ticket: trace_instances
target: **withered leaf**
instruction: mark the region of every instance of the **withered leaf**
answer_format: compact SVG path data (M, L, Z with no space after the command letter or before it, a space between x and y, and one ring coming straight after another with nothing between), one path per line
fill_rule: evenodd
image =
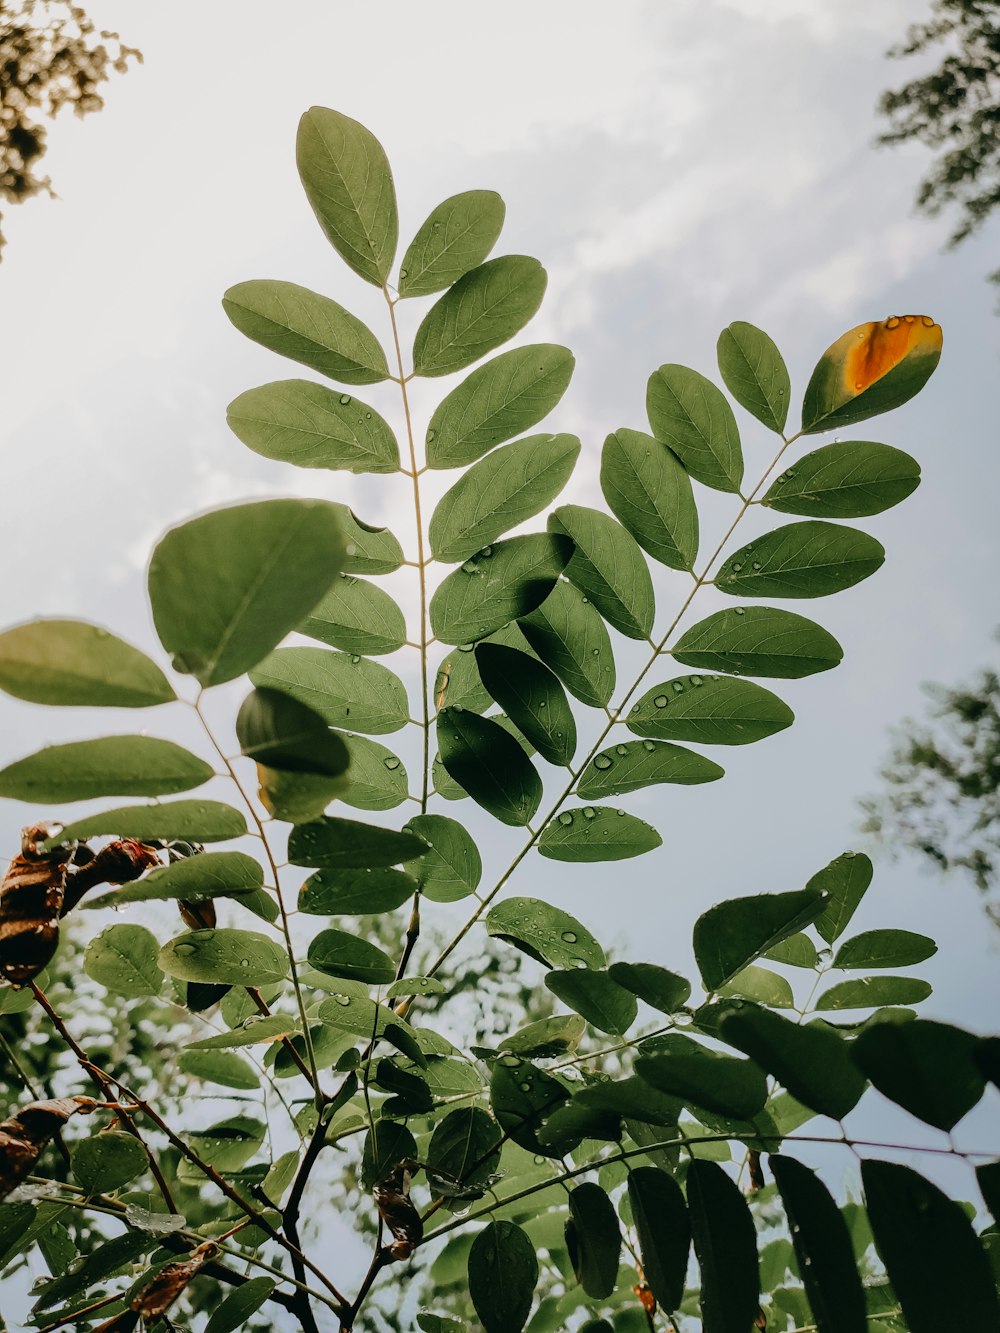
M78 1112L91 1112L102 1104L89 1097L75 1096L29 1103L14 1115L0 1123L0 1199L5 1198L30 1171L48 1143L69 1118Z
M422 1240L423 1226L419 1213L409 1197L411 1178L420 1168L417 1162L405 1160L373 1187L373 1195L380 1217L394 1239L388 1252L395 1261L409 1258Z

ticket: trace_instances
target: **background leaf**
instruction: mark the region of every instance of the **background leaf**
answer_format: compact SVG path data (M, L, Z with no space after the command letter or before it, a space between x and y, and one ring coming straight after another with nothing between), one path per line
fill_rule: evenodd
M501 822L516 826L525 826L536 812L542 796L542 785L537 773L518 742L496 722L465 711L448 708L438 714L437 732L442 764L449 775L479 804Z
M571 810L564 810L546 826L538 840L537 847L540 854L550 859L572 862L587 862L621 860L644 854L662 845L662 838L652 826L634 816L607 806L588 806Z
M418 328L413 347L414 373L423 376L446 375L465 368L516 334L534 315L541 304L547 281L546 273L537 260L525 256L509 255L488 261L464 275L435 303Z
M749 744L768 737L790 726L795 717L792 710L777 696L753 682L712 675L692 675L673 679L648 690L631 709L627 718L628 729L642 736L707 744Z
M575 505L558 507L548 518L549 531L564 534L572 540L575 549L566 567L566 576L592 602L607 621L627 637L638 639L648 638L653 625L655 602L652 582L644 556L634 538L616 521L597 510Z
M443 643L464 644L483 638L511 622L534 611L546 598L572 555L573 545L565 536L546 533L535 533L506 539L485 548L446 577L432 596L429 611L432 631Z
M721 391L709 380L694 370L675 364L665 364L652 374L648 382L646 404L652 433L673 451L693 478L712 488L728 492L738 492L743 477L743 462L738 428L731 408Z
M254 1068L234 1052L222 1050L184 1050L178 1058L178 1067L184 1072L204 1081L216 1083L221 1086L248 1091L259 1087L260 1080Z
M869 441L834 442L805 455L776 479L760 503L775 510L819 518L845 519L877 514L899 503L915 490L920 480L920 466L911 456L890 446Z
M363 402L310 381L295 379L270 383L241 393L227 408L227 423L242 443L261 456L301 467L348 471L354 473L393 473L399 470L399 450L391 429L382 417Z
M790 380L786 366L776 346L766 333L746 322L736 320L720 333L717 346L718 364L724 382L736 401L769 429L781 435L785 427L790 396Z
M833 636L814 622L788 611L767 607L751 606L718 611L687 630L671 651L676 660L692 667L735 674L783 678L799 678L831 669L841 662L843 650Z
M400 265L398 290L400 297L428 295L444 289L485 260L499 237L505 216L505 204L495 191L473 190L451 196L435 208L421 226L406 252Z
M197 756L172 742L142 735L109 737L47 747L0 770L0 796L28 801L51 802L76 801L104 795L135 795L156 796L184 791L201 785L214 776L214 769Z
M859 530L824 522L812 521L786 525L765 534L727 559L716 575L715 584L724 593L741 596L786 597L814 597L830 595L855 585L875 572L884 562L885 550L876 539Z
M17 626L0 634L0 689L20 699L52 706L84 706L147 707L174 700L176 695L160 668L143 653L100 627L80 621L61 619L41 619Z
M688 473L677 457L661 442L646 434L622 428L608 436L603 447L600 478L602 490L610 508L621 523L650 555L673 569L691 569L697 554L699 531L698 514Z

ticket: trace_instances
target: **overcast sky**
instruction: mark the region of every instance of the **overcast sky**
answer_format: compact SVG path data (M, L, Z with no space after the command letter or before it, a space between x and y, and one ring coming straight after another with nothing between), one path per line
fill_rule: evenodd
M153 651L143 572L158 533L198 509L247 497L298 491L351 501L363 517L407 529L403 489L341 474L300 473L249 454L226 429L225 405L245 387L301 372L244 340L224 319L219 297L231 283L261 276L294 280L334 296L385 335L382 297L346 269L322 238L296 178L293 143L298 115L313 102L333 106L369 125L389 152L401 206L401 248L435 202L465 187L498 188L508 205L499 251L535 254L549 270L548 299L522 339L567 342L579 358L573 387L546 427L580 433L584 455L564 500L595 503L600 445L610 428L644 426L645 381L658 363L677 360L712 375L717 332L735 318L764 326L786 354L797 399L819 354L846 328L895 313L931 313L946 331L942 366L915 403L854 433L903 447L921 460L925 483L902 508L863 523L889 550L884 570L854 591L798 609L833 630L846 649L840 669L781 689L799 714L795 727L767 743L720 756L729 777L711 789L653 789L629 802L664 831L664 849L626 869L544 867L545 892L637 956L685 967L693 919L716 899L796 886L857 839L857 798L874 788L887 725L920 706L922 680L955 678L989 656L997 609L998 323L985 273L996 266L996 225L957 253L942 253L948 224L915 217L910 203L927 158L921 150L875 150L877 93L906 72L883 55L923 6L904 0L660 0L611 8L585 0L355 4L93 0L93 17L145 52L145 64L108 86L106 110L82 122L59 120L45 164L61 198L8 210L8 246L0 270L5 580L0 585L0 625L58 613L99 620ZM921 970L938 988L926 1012L988 1028L997 997L997 948L972 891L908 865L882 865L856 926L905 926L937 936L943 951ZM108 716L39 711L0 696L4 759L50 742L139 726L173 730L172 713ZM750 475L770 456L767 432L740 413ZM1 802L4 846L12 845L25 808ZM364 394L393 421L398 415L390 384ZM425 417L451 382L433 381L417 395ZM702 490L710 532L729 504ZM659 602L665 613L681 584L664 580ZM537 859L516 891L539 888Z

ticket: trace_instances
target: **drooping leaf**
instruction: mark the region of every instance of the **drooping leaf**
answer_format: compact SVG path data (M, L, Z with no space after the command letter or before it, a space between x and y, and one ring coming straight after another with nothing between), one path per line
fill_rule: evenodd
M431 550L436 560L451 562L464 561L510 529L541 512L565 486L580 453L580 440L572 435L534 435L503 446L473 465L444 495L434 510L428 532Z
M83 968L87 975L114 993L130 997L158 995L162 987L163 978L158 959L160 948L155 936L144 926L131 923L109 925L88 943L83 960Z
M471 1300L487 1333L520 1333L527 1322L539 1273L534 1247L524 1231L512 1221L501 1220L491 1222L475 1236L468 1258L468 1284Z
M686 1004L691 992L691 985L685 978L656 964L613 962L608 970L613 979L658 1011L667 1014L676 1013Z
M173 742L142 735L108 737L47 747L0 770L0 796L34 802L64 802L88 799L95 796L126 795L158 796L188 790L201 785L215 774L210 764Z
M813 372L803 400L802 429L805 434L826 431L854 423L898 407L920 391L938 364L942 346L942 330L930 316L909 315L860 325L844 334L826 350Z
M235 838L246 834L246 824L243 815L233 807L214 801L193 799L118 808L89 816L67 825L50 841L52 845L104 835L112 835L146 842L179 839L201 843Z
M723 1017L720 1025L723 1039L748 1055L762 1068L780 1082L796 1100L819 1114L842 1120L860 1099L866 1086L865 1079L852 1061L848 1044L832 1031L814 1024L800 1025L762 1008L746 1006Z
M844 932L873 878L873 866L869 857L862 853L845 852L813 876L808 882L807 887L828 894L828 902L815 922L817 931L826 942L831 944Z
M738 493L743 475L743 461L738 428L731 407L717 386L694 370L675 364L664 364L651 375L647 387L646 408L653 435L669 447L693 478L714 489Z
M274 646L310 612L343 566L345 546L335 507L323 501L283 499L244 504L204 514L169 531L154 550L147 578L155 627L177 670L193 674L205 687L233 679L261 661Z
M536 844L540 854L550 859L571 862L592 862L621 860L645 854L662 845L662 839L656 829L637 817L607 806L586 806L570 810L564 810L546 826Z
M646 560L637 542L618 522L597 510L577 505L563 505L549 515L548 526L551 532L564 534L572 540L575 549L566 567L566 577L590 600L605 619L628 638L647 639L652 628L655 611L653 586Z
M697 554L699 531L698 513L689 476L683 465L665 444L646 434L622 428L608 436L603 447L600 476L602 489L609 506L620 522L649 554L672 569L691 569Z
M716 780L724 776L724 770L712 761L697 753L666 742L645 740L625 742L598 752L586 767L577 784L576 795L582 799L596 799L629 792L660 783L692 785Z
M814 1006L817 1011L918 1004L932 993L932 986L922 979L896 976L871 976L846 981L835 984L818 997Z
M543 1145L538 1138L538 1129L548 1115L569 1100L569 1093L562 1084L527 1061L506 1053L493 1064L490 1085L490 1101L493 1112L502 1129L514 1142L528 1151L545 1156L559 1156L567 1149L562 1144L557 1152Z
M571 1262L577 1278L584 1290L592 1299L603 1300L611 1295L616 1285L622 1241L617 1214L606 1192L598 1184L586 1182L573 1188L569 1195L569 1216L565 1232Z
M671 651L676 660L694 668L743 675L783 678L799 678L831 669L841 662L843 650L834 637L816 623L792 612L770 607L751 606L722 610L711 615L686 631Z
M518 729L542 756L553 764L568 765L576 749L576 726L574 716L558 679L548 668L534 658L515 649L496 644L480 643L475 652L482 683Z
M327 817L318 821L297 826L289 833L288 858L291 864L328 869L372 869L410 862L425 854L428 844L413 832L401 832L342 818Z
M915 490L920 480L920 464L904 451L883 444L865 441L852 441L828 444L800 458L774 481L760 503L775 510L818 518L849 519L877 514L899 503Z
M696 921L693 936L694 952L706 989L714 992L729 981L749 963L775 945L816 919L826 904L825 896L815 889L807 888L802 890L734 899L713 906Z
M277 1284L275 1279L266 1275L248 1278L238 1287L228 1293L212 1312L205 1327L205 1333L232 1333L236 1330L245 1328L251 1316L256 1313L267 1300Z
M675 1312L683 1300L691 1241L691 1231L684 1196L679 1185L666 1171L654 1166L641 1166L630 1170L626 1181L645 1279L659 1305L667 1312Z
M844 942L837 951L831 966L840 969L894 968L913 965L926 960L937 952L937 944L927 936L904 930L872 930L860 934Z
M426 841L430 848L413 868L412 872L424 896L432 901L441 902L455 901L468 896L476 890L482 876L482 861L476 844L463 826L449 817L436 814L421 814L410 820L404 830L415 834Z
M183 1072L200 1079L234 1089L248 1091L258 1087L260 1080L254 1068L234 1052L222 1050L184 1050L178 1058L178 1066Z
M466 466L482 456L492 447L537 424L557 405L569 383L575 362L571 351L558 345L540 344L515 349L501 354L473 372L444 399L432 415L426 435L427 464L431 469Z
M113 1130L94 1134L78 1143L73 1150L72 1159L73 1173L87 1196L110 1192L119 1188L147 1170L150 1161L141 1141L131 1134Z
M773 1154L768 1158L788 1219L798 1265L818 1333L867 1333L870 1328L866 1310L865 1296L858 1273L847 1224L827 1188L808 1167L789 1157Z
M542 783L531 762L518 742L496 722L459 709L445 708L438 713L437 733L442 764L449 775L479 804L502 822L516 826L525 826L535 814L542 796Z
M366 940L339 930L329 929L320 932L310 943L307 956L310 965L326 975L378 985L390 983L394 978L396 969L392 959L375 945Z
M386 667L358 655L311 647L277 648L249 672L253 684L290 695L314 711L329 725L374 734L392 733L403 727L409 718L409 706L404 685L398 676Z
M638 1002L632 993L618 984L607 972L575 967L567 970L551 970L545 974L545 986L567 1005L581 1015L594 1027L603 1032L622 1036L636 1019Z
M396 652L406 640L405 618L397 603L377 585L342 573L298 628L303 634L351 654L380 655Z
M384 351L377 339L364 323L335 301L294 283L275 280L254 280L240 283L228 289L223 298L223 308L233 325L247 337L268 349L305 365L334 380L349 385L365 385L377 383L390 377Z
M348 471L354 473L394 473L400 469L398 445L389 424L362 401L309 380L291 379L266 384L241 393L227 408L227 424L246 447L261 456L301 467Z
M561 577L538 608L518 621L521 631L539 657L560 679L573 696L592 707L605 707L609 702L615 687L615 663L609 635L600 613L576 586Z
M974 1058L979 1038L950 1024L915 1019L906 1023L880 1023L863 1030L850 1048L854 1061L880 1092L925 1122L949 1132L981 1099L985 1091L985 1079Z
M168 942L159 952L158 965L168 975L184 981L249 986L262 986L282 981L288 974L288 959L284 948L271 938L260 933L228 928L217 928L187 932Z
M750 1060L737 1059L691 1043L689 1046L651 1055L640 1055L634 1068L641 1079L660 1091L707 1112L748 1121L764 1107L768 1094L766 1078L762 1070Z
M424 376L441 376L464 369L512 337L524 327L540 306L547 280L545 271L537 260L525 256L509 255L487 261L466 273L435 303L418 328L413 347L414 373Z
M911 1333L938 1333L942 1325L984 1333L1000 1331L1000 1309L989 1261L962 1207L906 1165L866 1159L861 1168L868 1213L878 1250Z
M85 622L63 619L43 619L16 626L0 634L0 689L18 698L51 706L81 706L148 707L174 700L176 695L160 668L139 650L100 627Z
M468 1197L495 1171L500 1158L501 1132L496 1122L480 1106L452 1110L436 1126L427 1149L426 1162L430 1187L434 1192L449 1195L462 1194Z
M752 1326L758 1311L759 1283L756 1233L752 1216L738 1187L721 1166L714 1162L695 1157L688 1165L687 1195L694 1248L701 1273L701 1311L704 1333L746 1333Z
M346 772L350 754L343 742L330 731L323 718L307 705L290 695L275 689L264 687L253 690L240 707L236 720L236 733L243 754L266 767L278 770L338 778Z
M548 533L535 533L506 539L486 547L446 577L432 596L429 611L432 631L443 643L464 644L483 638L516 619L530 614L547 598L560 574L570 561L574 546L565 536Z
M359 519L347 505L334 502L332 506L340 522L347 552L342 565L343 573L368 576L392 573L403 564L404 554L398 540L388 528L371 525Z
M422 225L405 253L400 267L398 289L400 298L427 295L443 290L486 259L500 235L505 215L505 204L495 191L471 190L449 197L434 209Z
M769 429L779 434L783 432L787 417L790 395L790 378L783 359L774 342L761 330L746 322L736 320L719 335L717 347L718 364L724 383L738 403Z
M753 682L712 675L692 675L674 679L648 690L631 709L627 718L628 729L642 736L707 744L749 744L768 737L790 726L794 719L793 711L777 696Z
M885 549L876 539L857 529L820 521L804 521L783 526L765 534L727 559L715 577L715 584L723 592L736 596L749 596L804 598L830 595L852 586L873 574L884 563Z
M604 951L594 936L576 919L561 909L535 898L511 897L492 907L486 918L487 931L492 936L506 940L533 958L552 968L579 968L602 969L607 965Z

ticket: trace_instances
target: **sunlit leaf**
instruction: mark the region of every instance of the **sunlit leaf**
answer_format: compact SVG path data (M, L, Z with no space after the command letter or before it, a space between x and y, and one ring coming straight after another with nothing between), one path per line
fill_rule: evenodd
M628 859L651 851L662 845L662 838L652 826L630 814L607 806L587 806L562 812L546 826L538 840L537 847L540 854L551 859L572 862L590 862Z
M597 510L577 505L563 505L549 515L548 530L571 537L575 548L566 568L566 576L593 603L604 618L628 638L647 639L652 628L655 609L653 586L646 560L635 539L615 520Z
M642 736L707 744L749 744L768 737L790 726L794 719L793 711L777 696L753 682L712 675L691 675L670 680L647 691L631 709L626 719L629 730Z
M239 852L203 852L150 871L137 882L119 886L97 898L87 898L86 906L99 907L145 901L208 898L244 894L261 888L264 881L262 868L254 858Z
M559 968L603 968L607 965L604 951L594 936L578 920L561 909L535 898L509 897L492 908L486 918L487 931L492 936L506 940L548 967Z
M392 573L403 564L404 554L398 540L388 528L371 525L359 519L347 505L335 502L332 506L340 522L343 537L346 544L346 554L342 566L344 573L369 576Z
M32 802L69 802L105 795L131 795L158 796L187 790L202 785L214 775L214 769L202 759L173 742L142 735L116 736L47 747L0 770L0 796Z
M158 959L160 948L155 936L144 926L128 923L108 926L88 943L83 959L83 968L87 975L114 993L129 997L158 995L162 987L163 978Z
M718 364L724 383L738 403L769 429L781 435L786 423L790 394L790 378L783 359L774 342L761 330L746 322L736 320L719 335L717 347Z
M865 1030L858 1036L851 1049L854 1061L880 1092L925 1122L949 1132L981 1099L985 1091L985 1079L975 1060L978 1039L972 1034L948 1024L916 1019L906 1023L880 1023Z
M909 454L887 445L864 441L850 441L823 446L799 459L776 479L759 503L779 511L819 518L847 519L877 514L899 503L915 490L920 480L920 465Z
M766 951L763 956L769 960L792 966L813 970L819 961L816 947L808 936L802 932L789 937Z
M505 204L495 191L471 190L450 197L435 208L421 226L406 252L400 265L398 290L401 298L428 295L443 290L486 259L499 236L505 216Z
M665 364L653 373L648 381L646 404L649 421L654 436L665 443L678 457L693 478L712 488L729 492L738 492L743 477L743 461L738 428L731 407L717 386L697 372L681 365Z
M696 1158L689 1163L687 1177L687 1194L694 1248L701 1273L701 1311L704 1333L746 1333L752 1326L758 1311L759 1283L756 1235L753 1219L738 1186L717 1163Z
M583 1290L593 1299L603 1300L610 1296L616 1285L622 1240L617 1214L606 1192L594 1182L585 1182L571 1190L569 1196L569 1218L566 1224L566 1241L571 1263Z
M405 725L409 717L409 705L404 685L398 676L386 667L358 655L311 647L289 647L276 649L251 670L250 679L254 685L287 694L309 707L329 725L374 734L394 733Z
M586 1020L577 1014L555 1016L530 1023L501 1041L498 1048L526 1058L553 1058L557 1056L572 1054L577 1048L586 1030Z
M342 573L298 628L301 633L349 653L365 655L379 655L395 652L406 641L406 627L403 613L395 601L377 585Z
M261 456L301 467L348 471L355 473L393 473L399 470L399 450L391 428L379 414L359 400L311 381L294 379L265 384L240 394L227 408L227 421L234 433L250 449Z
M638 1002L633 994L615 982L607 972L575 967L567 970L551 970L545 974L545 986L567 1005L585 1018L594 1027L603 1032L622 1036L636 1019Z
M621 523L650 555L673 569L690 569L697 554L699 529L698 514L688 473L675 455L661 442L646 434L622 428L608 436L603 447L600 476L602 489L609 506Z
M843 650L834 637L816 623L789 611L769 607L751 606L718 611L686 631L671 651L676 660L692 667L735 674L783 678L799 678L831 669L841 662Z
M174 700L176 695L160 668L137 649L98 626L75 620L43 619L17 626L0 634L0 689L23 700L54 706L85 706L146 707Z
M350 757L346 786L337 792L337 798L345 804L361 810L385 810L394 808L406 800L408 793L408 776L405 766L395 753L371 738L342 732L339 737L347 747ZM314 813L309 819L317 818Z
M800 1025L762 1008L747 1006L722 1018L721 1029L723 1039L748 1055L762 1068L777 1079L799 1102L820 1114L841 1120L857 1104L865 1089L865 1080L852 1061L847 1043L830 1030L814 1024Z
M396 968L391 958L375 945L357 936L339 930L329 929L320 932L310 943L307 956L311 966L330 976L356 980L378 985L389 983L394 979Z
M271 938L256 932L224 928L189 931L164 944L159 954L159 967L168 975L184 981L217 983L246 986L260 986L282 981L288 974L288 958L284 948Z
M418 328L413 347L414 373L424 376L446 375L465 368L512 337L526 325L540 306L547 280L545 271L537 260L525 256L509 255L488 261L466 273L435 303Z
M749 999L772 1008L794 1008L794 997L790 983L785 977L768 969L751 964L743 968L727 983L719 989L719 995Z
M449 775L479 804L501 822L516 826L525 826L536 812L542 796L541 780L523 749L513 737L495 722L464 710L448 708L438 713L437 733L442 764Z
M789 597L799 598L827 596L852 586L873 574L884 563L885 549L876 539L857 529L819 521L807 521L786 525L765 534L727 559L716 575L715 584L722 592L737 596Z
M573 696L592 707L605 707L609 702L615 687L615 663L609 635L601 615L579 589L565 579L559 579L539 607L518 622L525 637L539 657L560 679Z
M814 920L824 908L827 899L815 889L807 888L802 890L776 894L765 894L725 901L712 907L697 920L693 934L694 952L706 989L713 992L729 981L749 963L775 945Z
M724 776L724 770L712 761L697 753L669 743L650 740L625 742L598 752L587 765L577 784L576 795L582 799L600 799L607 796L626 793L660 783L691 785L714 781Z
M328 817L321 820L295 827L290 833L288 845L288 858L291 864L330 869L376 868L409 862L423 855L427 849L427 842L412 832L400 832L351 820Z
M522 1229L513 1222L501 1220L491 1222L475 1236L468 1258L468 1285L470 1298L487 1333L520 1333L527 1322L539 1273L534 1247Z
M668 1312L676 1310L683 1300L691 1239L691 1231L684 1196L679 1185L666 1171L654 1166L640 1166L629 1171L627 1186L645 1279L660 1306Z
M476 844L463 826L449 817L436 814L420 814L410 820L403 830L414 833L429 844L430 848L415 865L412 871L424 896L432 901L441 902L455 901L468 896L476 890L482 876L482 861Z
M506 539L484 548L445 578L431 598L429 612L432 631L443 643L464 644L483 638L509 623L534 611L548 596L573 553L572 543L564 536L547 533L535 533Z

